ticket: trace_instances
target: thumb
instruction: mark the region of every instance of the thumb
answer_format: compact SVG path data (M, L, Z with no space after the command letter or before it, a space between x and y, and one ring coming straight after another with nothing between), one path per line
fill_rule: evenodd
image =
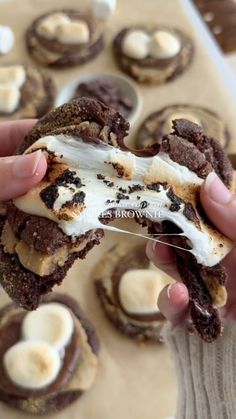
M220 231L232 240L236 240L236 196L229 191L224 184L214 172L211 172L206 179L201 189L200 194L201 202L209 218Z
M25 193L40 181L44 177L47 167L47 162L45 157L43 153L39 150L31 154L19 156L15 156L5 157L0 158L0 201L3 201L11 199L21 195Z

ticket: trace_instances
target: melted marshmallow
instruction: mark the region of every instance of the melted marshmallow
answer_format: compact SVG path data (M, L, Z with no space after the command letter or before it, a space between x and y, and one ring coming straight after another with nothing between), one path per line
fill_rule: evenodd
M102 143L100 145L88 144L79 139L60 135L41 138L29 148L28 152L41 148L45 149L54 154L56 160L67 165L80 179L83 184L77 187L72 184L58 186L58 196L52 208L47 207L40 196L40 191L49 185L44 181L23 196L13 200L16 207L25 212L48 218L56 222L66 235L73 236L78 236L85 233L91 229L101 228L114 231L120 230L110 225L104 225L99 218L110 210L115 208L118 216L125 216L125 209L136 211L140 216L144 216L153 221L161 222L168 219L182 229L184 235L191 241L192 247L191 253L195 256L198 262L207 266L212 266L219 262L232 248L232 244L223 236L203 223L199 217L199 226L187 219L183 212L184 204L180 204L180 209L174 212L170 210L171 201L168 195L169 188L160 184L159 191L147 189L146 185L151 183L166 182L171 186L179 186L179 190L184 190L184 186L200 186L204 181L187 168L171 160L167 154L162 152L152 157L143 158ZM113 166L115 162L121 165L125 162L126 166L132 171L132 179L118 178L117 173ZM84 201L75 206L68 203L78 191L84 193ZM119 189L124 189L128 191L128 187L139 184L144 190L124 194L118 197ZM105 176L105 181L97 177L98 173ZM109 187L107 183L112 182ZM130 199L125 199L126 195ZM194 198L192 204L194 208Z

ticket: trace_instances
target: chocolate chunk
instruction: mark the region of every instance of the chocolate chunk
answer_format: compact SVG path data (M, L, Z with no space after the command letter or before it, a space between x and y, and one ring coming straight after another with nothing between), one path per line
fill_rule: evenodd
M53 209L55 201L59 196L58 189L58 185L56 184L52 184L47 187L40 192L40 196L45 204L49 209Z
M131 186L129 184L128 189L128 193L130 194L134 192L144 190L144 187L143 186L138 184L135 184Z
M80 83L77 88L75 94L75 98L79 98L84 97L94 98L115 109L121 113L125 118L129 115L132 109L132 103L128 96L126 96L124 92L122 92L116 84L110 80L105 79L101 78L100 79L96 79L86 83Z
M85 193L82 191L79 192L74 194L72 200L70 201L66 201L62 206L62 208L70 206L73 207L75 205L79 204L83 204L85 199Z

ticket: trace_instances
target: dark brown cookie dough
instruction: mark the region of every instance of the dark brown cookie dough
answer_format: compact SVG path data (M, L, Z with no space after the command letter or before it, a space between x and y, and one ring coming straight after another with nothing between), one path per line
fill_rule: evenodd
M24 83L20 88L20 99L18 104L14 111L10 113L6 112L0 112L0 121L8 119L39 118L43 116L53 108L54 101L56 92L54 83L51 77L46 74L42 72L35 66L28 65L23 67L26 74L26 78Z
M124 274L131 270L144 270L148 270L150 264L145 251L146 243L132 242L132 239L130 243L121 243L110 249L95 267L94 272L94 276L96 291L102 305L103 310L108 318L115 326L119 330L126 335L138 341L144 341L161 342L161 329L165 320L161 313L157 311L150 314L136 314L127 312L121 302L119 289L122 278ZM160 281L164 287L167 283L162 277L161 273L157 272ZM143 276L143 271L139 272Z
M147 116L138 129L135 138L135 145L139 148L143 148L151 145L156 142L160 143L162 139L163 135L167 135L172 129L172 121L175 119L186 119L198 124L198 125L202 126L203 130L206 135L217 139L223 147L227 146L230 139L229 131L224 123L217 114L205 108L193 105L181 104L174 104L165 107L158 111L154 112Z
M104 47L104 38L101 29L95 20L89 15L82 14L78 11L70 9L64 9L62 10L53 10L37 18L28 29L26 33L26 42L28 50L35 60L46 66L61 68L79 65L91 60L99 54ZM81 42L65 43L61 42L54 38L50 39L37 31L38 26L45 18L58 13L66 15L72 22L84 22L88 28L89 34L89 38L87 42L79 43Z
M149 25L136 25L132 27L128 27L121 30L115 38L113 44L114 55L118 64L123 71L127 73L139 82L142 83L149 83L162 84L173 80L178 76L185 71L192 61L194 54L194 47L190 38L181 31L177 29L169 27L156 26L151 24ZM170 58L157 58L150 55L150 50L146 57L138 59L127 55L124 51L123 46L126 37L130 32L140 30L151 36L158 31L168 32L179 40L180 44L180 48L178 52Z
M55 293L43 299L42 304L53 303L57 303L61 304L67 308L73 317L75 329L70 343L66 348L62 366L59 374L52 384L39 390L29 390L16 385L8 376L3 365L3 357L6 351L12 346L21 340L21 325L26 313L12 304L7 305L0 310L0 369L1 373L0 394L0 400L12 407L27 413L39 415L52 413L63 409L76 400L92 385L95 378L97 365L97 358L99 350L99 341L94 327L84 315L78 304L73 298L68 295ZM86 374L90 375L94 379L86 380ZM87 385L83 384L87 381Z
M119 112L125 117L127 118L132 110L132 103L129 97L124 94L115 83L108 79L104 78L99 78L88 82L84 82L79 84L76 90L74 98L88 97L96 99L104 103L104 104L113 108Z

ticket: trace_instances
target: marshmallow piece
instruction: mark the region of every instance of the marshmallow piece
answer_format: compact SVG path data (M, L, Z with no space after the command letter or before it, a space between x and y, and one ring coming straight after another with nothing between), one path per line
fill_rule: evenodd
M22 323L22 333L25 340L33 341L38 340L46 342L52 346L55 350L59 351L66 347L71 340L72 335L74 330L74 326L73 319L69 311L66 307L61 304L57 303L50 303L48 304L42 304L37 310L27 313Z
M92 11L95 17L96 17L99 19L105 19L109 17L114 13L116 6L116 0L92 0Z
M19 65L14 65L16 66L8 66L0 67L0 85L3 84L10 84L13 86L20 88L24 83L26 79L26 73L24 67Z
M157 30L153 35L150 40L149 49L149 53L153 58L160 59L165 59L173 57L178 54L181 48L181 43L178 37L170 32L162 30Z
M0 25L0 55L3 54L7 54L12 48L14 44L15 38L14 34L11 28L7 26L4 26Z
M58 26L61 25L67 24L71 22L70 18L65 14L63 13L55 13L41 20L38 25L36 31L37 29L38 34L43 36L50 40L55 38L56 32Z
M4 367L9 377L17 386L37 390L45 387L53 382L58 376L61 366L61 362L59 354L56 350L47 343L42 341L21 341L12 346L5 352L3 360Z
M123 41L122 47L124 54L131 58L138 59L143 59L147 57L148 56L150 39L149 35L145 32L141 30L133 30L135 31L130 31L125 37Z
M161 277L159 272L157 271L145 269L132 269L125 272L121 278L119 286L119 295L121 303L124 309L128 312L134 314L148 314L159 313L159 308L158 310L157 303L158 297L164 285Z
M201 122L194 113L193 113L186 111L176 111L170 115L166 123L166 128L167 132L171 132L173 128L172 127L172 121L176 119L185 119L195 123L201 126L202 126Z
M0 112L7 113L12 113L17 107L19 103L20 97L20 92L18 88L13 85L9 84L3 85L0 84Z
M90 37L90 34L88 26L85 21L80 20L82 21L75 21L68 23L58 25L56 29L56 36L59 42L66 44L75 44L79 43L83 44L88 42Z

